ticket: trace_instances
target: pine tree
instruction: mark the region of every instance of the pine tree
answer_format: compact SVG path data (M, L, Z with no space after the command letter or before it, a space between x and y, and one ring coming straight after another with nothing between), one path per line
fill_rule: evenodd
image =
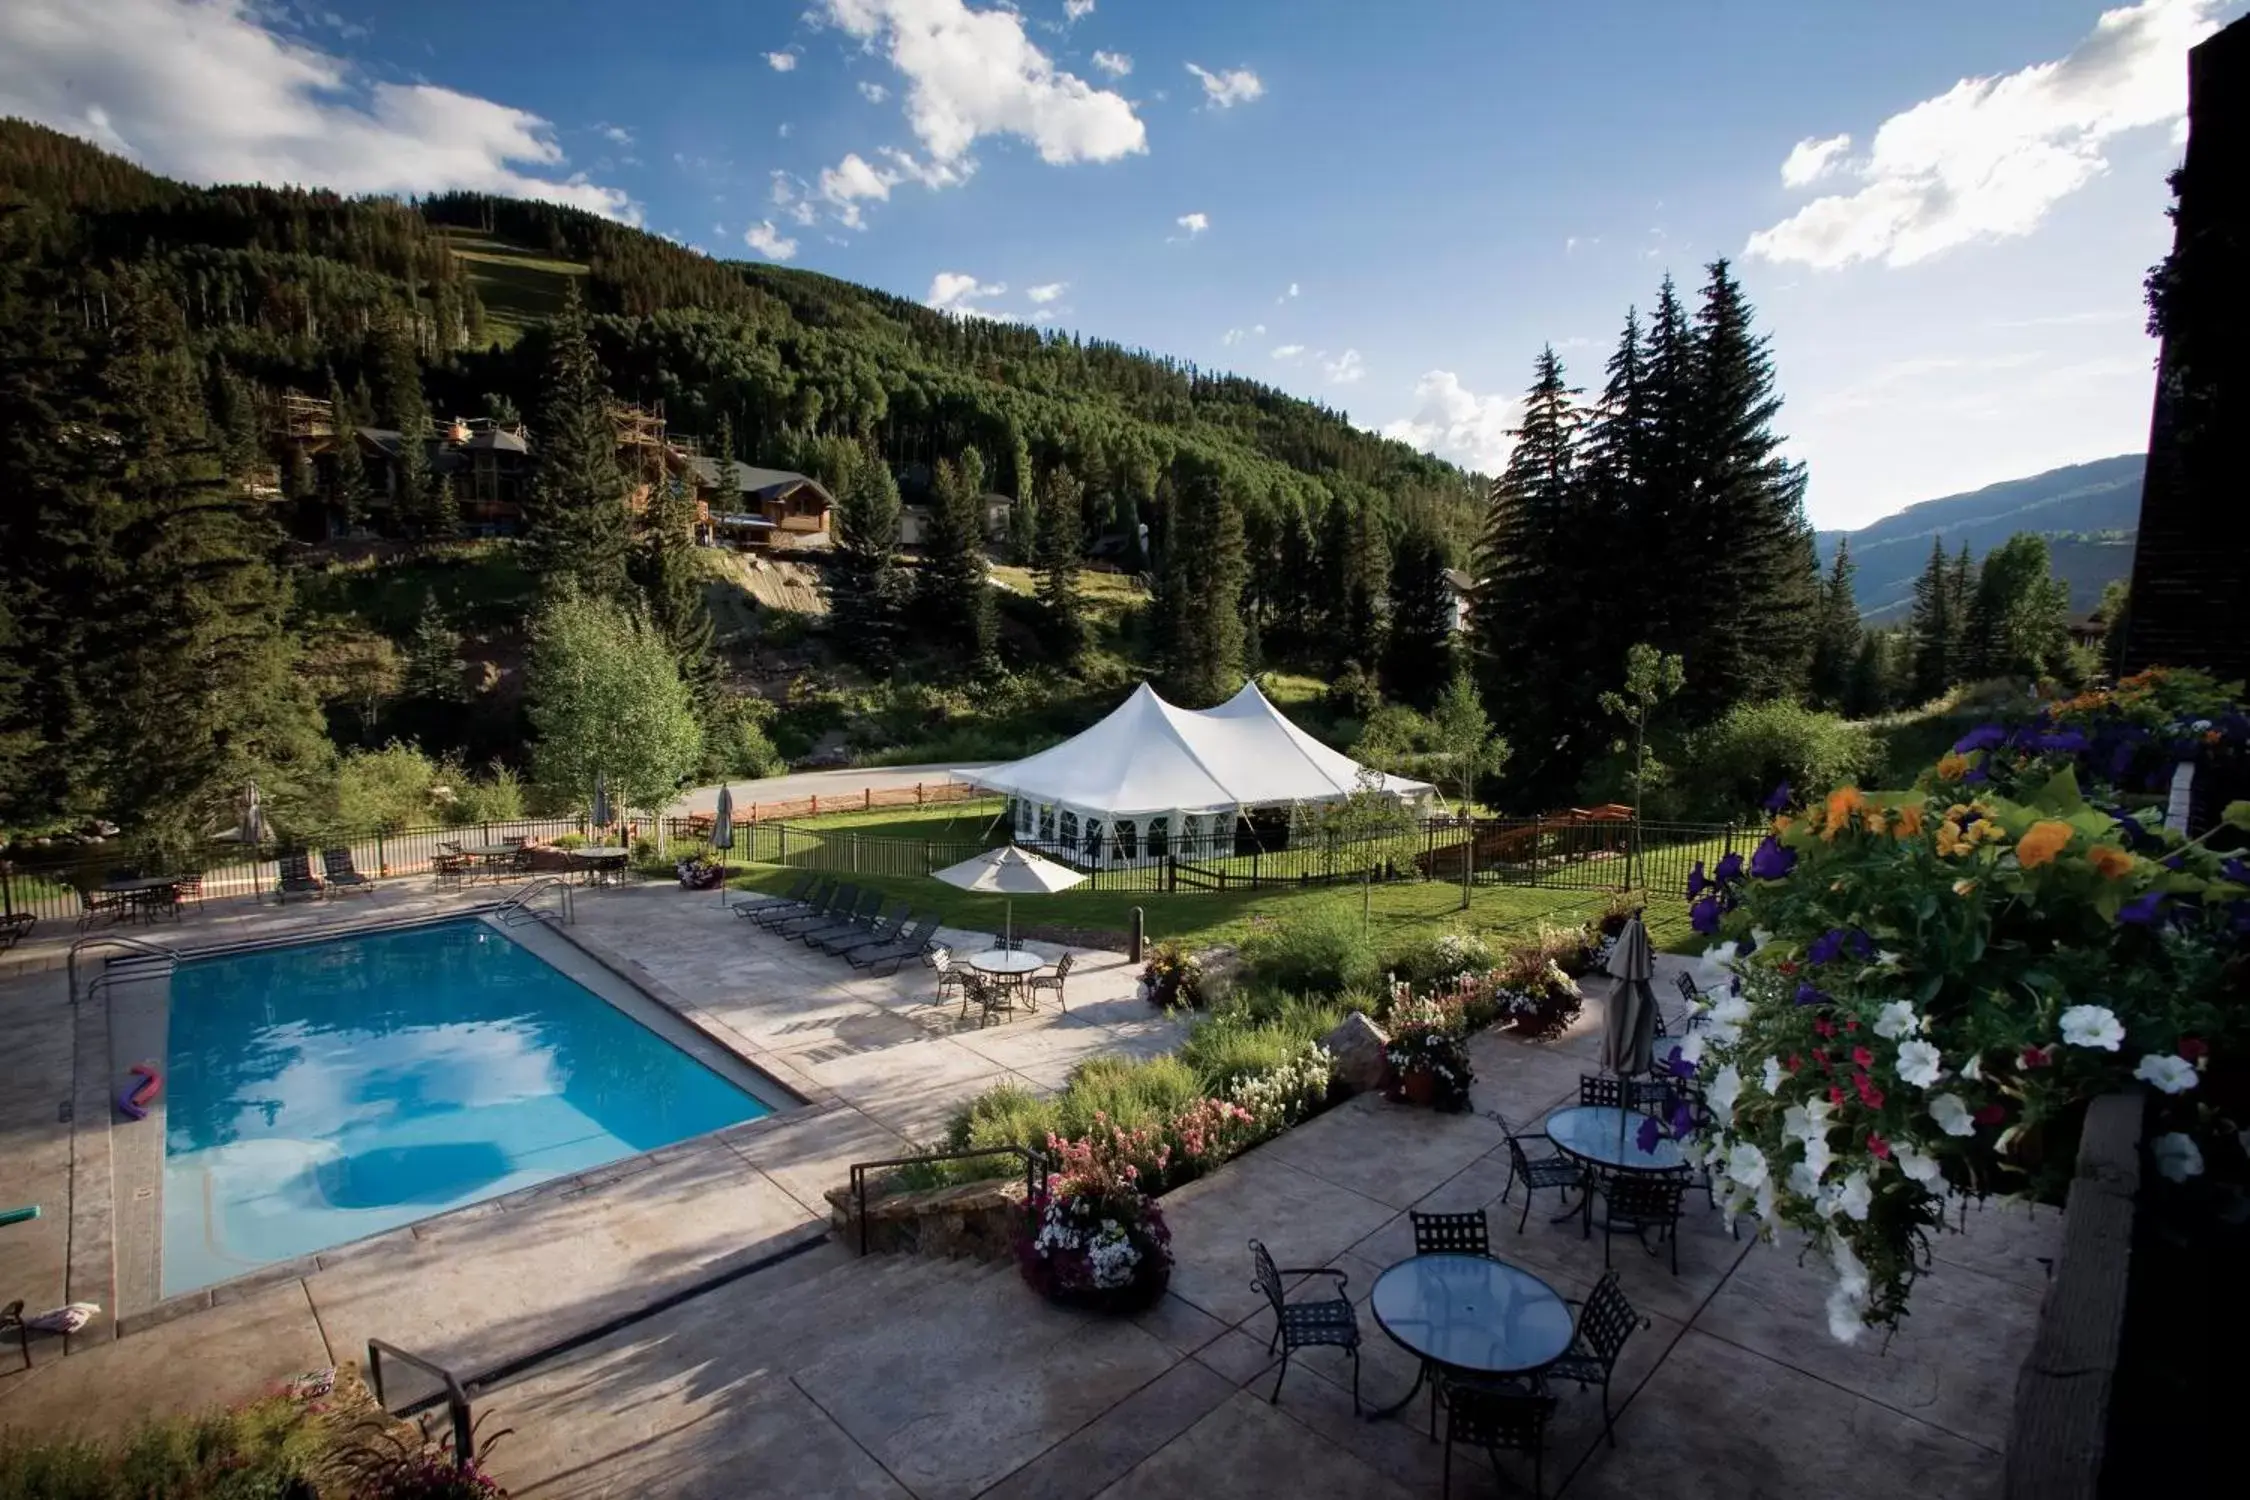
M1363 504L1355 509L1346 557L1339 646L1345 659L1371 670L1378 667L1383 656L1386 624L1384 607L1390 586L1391 558L1381 516L1373 504Z
M1683 553L1700 544L1690 449L1696 418L1696 353L1687 315L1670 275L1664 276L1648 326L1642 375L1644 414L1641 471L1628 496L1629 510L1622 524L1633 549L1628 556L1669 559L1673 565L1647 570L1636 592L1643 631L1635 635L1624 621L1619 628L1630 641L1647 641L1667 652L1684 653L1701 614L1721 602L1689 568L1678 565ZM1605 675L1623 669L1622 654L1605 661Z
M1353 507L1339 494L1331 494L1319 519L1315 564L1315 629L1322 646L1321 659L1332 672L1352 661L1352 560L1356 531ZM1362 670L1373 671L1371 664L1361 662Z
M1852 584L1857 569L1850 559L1847 539L1839 538L1835 555L1818 601L1812 657L1807 676L1807 691L1814 704L1832 709L1843 706L1848 698L1853 667L1860 650L1862 632Z
M1164 569L1175 582L1171 603L1177 613L1165 669L1172 696L1184 707L1201 708L1222 702L1240 688L1245 634L1238 602L1246 568L1241 505L1216 471L1197 464L1180 485L1177 521L1171 525L1173 544Z
M1752 332L1752 309L1723 259L1712 263L1695 320L1693 425L1686 450L1692 474L1689 545L1673 561L1695 579L1708 603L1688 633L1686 706L1692 718L1708 719L1745 698L1793 695L1800 690L1812 645L1818 577L1811 530L1803 515L1804 467L1781 456L1782 437L1771 428L1781 405L1766 336Z
M399 459L394 471L393 515L400 525L414 536L427 539L435 530L436 489L429 452L434 438L427 408L417 405L404 412L399 434Z
M1045 611L1048 631L1055 651L1064 661L1074 660L1086 645L1087 631L1079 585L1083 495L1077 480L1059 462L1039 479L1036 506L1039 530L1036 540L1037 596Z
M2017 533L1984 556L1968 608L1964 636L1964 677L1969 680L1998 676L2039 678L2065 667L2069 651L2067 588L2051 577L2046 539L2036 533Z
M729 414L723 410L717 415L710 455L723 468L737 458L736 439L732 420Z
M329 397L332 414L333 433L327 502L346 527L356 526L367 514L369 490L351 407L340 384L331 376Z
M222 361L215 361L206 396L213 433L219 442L223 469L230 478L245 479L257 465L260 454L255 403L249 386Z
M1293 498L1285 503L1281 518L1275 586L1275 628L1268 648L1278 657L1301 659L1311 657L1320 608L1317 543L1303 508Z
M1955 609L1953 578L1941 538L1934 538L1929 562L1915 583L1909 629L1912 645L1910 682L1915 702L1926 702L1942 694L1955 681L1958 664L1956 650L1961 625Z
M897 484L887 464L870 451L855 468L837 498L835 534L839 565L833 590L840 639L848 655L870 668L886 668L895 660L898 648L901 583L894 556L898 541L901 505Z
M568 278L563 309L548 327L551 342L544 398L536 433L537 466L525 510L532 564L547 590L572 585L589 598L623 602L628 596L627 560L631 529L626 503L628 483L619 463L616 432L602 370L592 346L587 318L576 278Z
M1042 501L1040 495L1027 482L1027 493L1015 499L1009 510L1008 527L1008 547L1010 560L1019 567L1036 567L1041 520Z
M1616 556L1659 558L1667 554L1667 515L1651 502L1656 493L1650 477L1650 400L1648 360L1636 311L1629 310L1618 343L1607 364L1605 386L1586 423L1583 485L1586 495L1580 510L1590 535L1608 538ZM1589 681L1612 674L1631 643L1659 635L1653 602L1659 602L1670 585L1650 570L1645 589L1636 589L1630 598L1609 597L1586 618L1585 658L1593 668ZM1587 586L1599 590L1599 578L1588 577Z
M994 620L987 585L987 568L982 537L981 462L971 448L959 463L940 459L933 478L932 515L924 546L926 556L921 575L920 606L931 640L967 671L980 667L991 652L994 639Z
M682 680L687 683L701 711L707 714L717 699L718 671L713 646L715 627L705 599L702 567L693 535L696 515L692 469L685 469L659 486L648 507L632 570L642 595L647 619L673 650Z
M457 539L461 534L461 509L450 474L439 476L432 490L428 509L427 534L432 540L445 541Z
M405 670L400 680L401 693L425 708L440 708L460 702L462 695L459 637L449 626L433 592L425 592L415 629L409 643Z
M1455 674L1452 589L1446 577L1449 562L1444 539L1426 523L1410 524L1393 555L1386 648L1382 660L1381 679L1386 693L1423 712L1431 711Z

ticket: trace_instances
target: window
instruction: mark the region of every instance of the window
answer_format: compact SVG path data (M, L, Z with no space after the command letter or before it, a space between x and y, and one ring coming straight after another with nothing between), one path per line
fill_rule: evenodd
M1099 861L1101 853L1103 832L1100 819L1089 817L1085 823L1084 853L1090 860Z
M1078 819L1076 813L1066 810L1061 813L1060 824L1060 843L1066 847L1075 845L1078 838Z
M1147 828L1146 854L1152 858L1163 858L1169 853L1169 818L1160 816L1149 819Z
M1055 836L1055 816L1056 810L1052 804L1041 804L1038 808L1038 837L1041 841L1052 842Z
M1138 857L1138 825L1134 820L1122 819L1113 823L1113 846L1116 857L1129 860Z
M1011 804L1014 815L1013 822L1016 829L1020 834L1029 835L1034 831L1036 814L1033 804L1020 799L1012 799Z

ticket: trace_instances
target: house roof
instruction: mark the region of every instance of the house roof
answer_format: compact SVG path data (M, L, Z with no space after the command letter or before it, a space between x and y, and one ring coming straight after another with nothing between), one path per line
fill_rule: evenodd
M1449 586L1457 593L1467 594L1474 589L1474 580L1465 570L1450 568L1445 570L1444 576Z
M726 469L731 479L731 488L738 493L758 495L762 498L784 498L799 488L809 487L821 496L824 503L833 506L833 497L815 480L798 472L759 467L736 461L727 461ZM703 454L689 458L690 465L704 483L715 488L721 486L721 462Z
M470 436L459 446L471 450L485 450L523 454L529 452L529 443L523 432L492 428L471 431Z

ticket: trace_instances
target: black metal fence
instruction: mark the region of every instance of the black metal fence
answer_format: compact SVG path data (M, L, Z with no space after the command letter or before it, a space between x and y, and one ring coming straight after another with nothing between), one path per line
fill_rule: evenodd
M1018 841L1069 865L1086 878L1082 890L1134 893L1170 893L1308 887L1376 881L1436 881L1600 892L1642 888L1654 900L1684 900L1685 882L1695 862L1713 865L1728 852L1749 853L1756 831L1728 824L1643 823L1636 838L1627 821L1436 818L1411 821L1390 832L1359 838L1282 832L1270 847L1248 843L1233 832L1189 841L1086 842ZM993 839L914 839L815 822L762 822L736 827L730 860L831 874L904 879L924 878L984 852L1006 837L1002 821ZM677 820L668 831L681 841L699 838L708 828Z

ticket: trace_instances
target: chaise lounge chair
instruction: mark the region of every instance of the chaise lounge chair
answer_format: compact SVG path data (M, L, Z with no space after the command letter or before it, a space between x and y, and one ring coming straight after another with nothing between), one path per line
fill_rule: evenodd
M347 848L328 848L323 850L323 863L328 889L336 892L356 890L372 894L376 887L375 881L357 871L352 851Z
M814 900L814 909L794 916L784 916L778 920L763 924L767 930L781 935L793 937L810 927L826 925L839 919L852 908L860 894L855 883L841 882L831 886L824 901L818 894Z
M800 901L771 903L747 909L746 915L753 923L763 928L770 928L791 917L808 915L816 911L825 911L836 890L836 883L832 877L820 876L817 881L811 895Z
M896 940L911 914L907 902L892 902L888 908L865 923L856 925L849 929L807 936L807 943L832 956L840 956L856 948Z
M277 898L284 903L294 898L320 900L326 895L324 883L312 873L309 852L305 847L282 850L277 856L280 871L277 887Z
M846 955L855 968L864 968L883 976L894 974L905 961L919 957L925 952L939 925L937 914L926 913L893 942L874 944L851 950Z
M798 873L786 891L780 895L758 894L732 904L731 908L737 917L748 918L759 912L771 911L784 906L802 906L811 892L818 877L814 872L803 871Z
M822 939L858 936L863 940L873 935L873 926L883 902L882 892L871 888L862 890L853 904L833 912L829 921L804 927L792 934L810 946L817 946Z

